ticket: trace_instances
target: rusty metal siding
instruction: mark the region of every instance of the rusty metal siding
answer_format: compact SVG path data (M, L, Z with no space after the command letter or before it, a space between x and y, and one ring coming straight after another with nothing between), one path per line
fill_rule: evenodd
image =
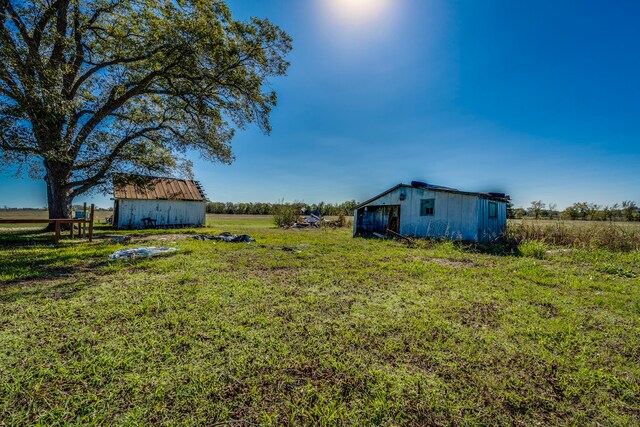
M115 199L161 200L205 201L205 197L201 190L201 186L197 181L166 178L155 178L144 188L131 184L122 185L114 184L114 191Z
M183 225L204 226L206 221L206 203L194 201L156 200L118 200L118 222L117 227L120 229L136 229L143 228L143 218L151 218L157 221L156 226Z

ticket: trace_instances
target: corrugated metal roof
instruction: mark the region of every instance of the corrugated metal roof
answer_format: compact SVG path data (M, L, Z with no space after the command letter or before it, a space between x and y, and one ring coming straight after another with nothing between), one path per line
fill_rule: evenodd
M148 184L142 186L131 183L123 184L114 183L114 199L160 200L205 201L205 196L198 181L168 178L152 178Z

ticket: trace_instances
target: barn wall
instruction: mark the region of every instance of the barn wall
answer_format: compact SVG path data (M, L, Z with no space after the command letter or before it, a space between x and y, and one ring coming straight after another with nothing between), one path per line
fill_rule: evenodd
M416 188L404 187L395 190L370 203L367 207L400 205L400 233L408 236L442 238L470 241L484 241L500 235L506 226L506 203L497 201L498 218L489 220L488 215L488 200L483 199L476 195L469 195ZM434 216L420 216L421 199L435 199ZM363 207L355 213L354 224L354 232L357 233L363 218L367 218ZM400 200L400 195L403 191L406 195L405 200Z
M497 208L497 218L489 218L489 206L490 200L479 198L478 201L478 231L479 241L489 241L494 240L504 234L506 230L507 219L506 216L506 202L495 201Z
M407 197L405 201L407 206L401 214L401 234L423 237L444 238L456 240L477 240L477 196L473 196L453 193L431 191L417 188L407 188ZM420 216L421 199L435 199L434 216Z
M197 226L204 226L206 217L206 206L205 202L189 201L149 200L118 200L118 228L123 229L128 229L143 228L142 218L151 218L157 220L156 226L162 226L180 224L187 224Z

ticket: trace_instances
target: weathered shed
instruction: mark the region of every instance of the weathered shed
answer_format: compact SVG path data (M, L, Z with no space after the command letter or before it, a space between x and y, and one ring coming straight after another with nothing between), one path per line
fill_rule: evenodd
M206 197L199 182L190 180L154 177L148 179L144 185L131 183L121 184L114 182L114 204L113 225L120 229L134 229L152 227L175 227L204 226L206 218Z
M400 184L356 206L354 214L354 235L387 234L387 229L406 236L440 238L478 242L491 241L503 235L506 229L506 205L508 198L505 194L469 192L413 181L411 185Z

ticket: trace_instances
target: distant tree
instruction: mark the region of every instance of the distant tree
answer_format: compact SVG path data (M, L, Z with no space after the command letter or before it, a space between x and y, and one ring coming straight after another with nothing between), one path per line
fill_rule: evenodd
M341 206L342 210L344 210L347 214L352 215L355 209L358 204L355 200L351 200L351 201L344 202Z
M557 216L557 204L553 203L549 203L548 208L548 214L549 218L553 219L554 218Z
M545 208L545 203L544 203L540 200L536 201L531 202L531 206L529 207L529 211L530 213L536 220L539 219L542 212Z
M622 212L624 216L628 221L632 221L635 219L638 208L635 202L627 200L622 202Z
M563 218L567 218L572 220L576 220L579 216L579 212L574 204L568 207L563 211L562 210L561 217Z
M588 218L587 217L589 213L589 204L586 202L578 202L573 205L577 211L580 219L584 220Z
M515 218L515 214L513 202L509 199L507 199L506 206L506 216L508 219L512 219Z
M278 99L268 85L269 77L285 75L289 63L284 59L291 48L291 37L267 20L252 18L249 22L235 21L224 1L98 0L0 0L0 167L26 167L33 176L43 177L46 183L50 217L68 217L74 197L97 187L107 187L117 173L138 172L149 174L168 174L180 169L182 155L189 150L199 152L206 160L230 163L233 159L230 144L235 130L254 122L267 134L270 130L270 113Z
M608 220L611 222L613 221L614 213L614 209L608 205L605 205L602 209L603 220Z
M615 203L611 206L611 210L612 220L615 219L619 218L621 214L620 208L620 204L619 203Z
M586 205L586 215L588 219L593 221L598 219L598 215L601 209L601 206L597 204L593 203L589 203L587 204Z

